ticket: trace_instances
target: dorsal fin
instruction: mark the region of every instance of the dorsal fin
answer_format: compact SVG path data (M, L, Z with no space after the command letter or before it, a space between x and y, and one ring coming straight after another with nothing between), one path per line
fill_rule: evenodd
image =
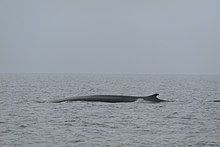
M155 93L155 94L142 98L147 101L156 102L158 102L165 101L158 98L156 97L160 94Z
M156 97L160 94L156 93L152 95L150 96L152 96L156 98L158 98Z

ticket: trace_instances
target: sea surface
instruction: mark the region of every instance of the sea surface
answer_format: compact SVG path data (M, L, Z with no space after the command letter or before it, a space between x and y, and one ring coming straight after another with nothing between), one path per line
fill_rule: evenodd
M220 103L211 101L220 99L220 75L131 75L85 74L0 74L0 147L67 147L78 146L85 147L89 146L102 147L108 146L119 147L164 146L170 147L183 146L220 146ZM73 102L51 103L52 100L75 96L98 94L111 94L122 95L145 96L150 95L156 93L160 93L159 98L173 101L175 102L151 103L141 100L131 103L115 103L93 102Z

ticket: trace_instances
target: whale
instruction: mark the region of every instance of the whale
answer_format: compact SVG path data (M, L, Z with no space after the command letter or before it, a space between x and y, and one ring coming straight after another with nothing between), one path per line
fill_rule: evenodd
M71 97L69 98L54 100L50 102L55 103L67 102L74 101L79 101L96 102L101 102L114 103L131 102L137 101L138 99L142 99L149 102L155 103L164 102L168 102L168 100L163 100L156 97L160 94L155 93L155 94L147 96L133 96L117 95L95 95L81 96Z

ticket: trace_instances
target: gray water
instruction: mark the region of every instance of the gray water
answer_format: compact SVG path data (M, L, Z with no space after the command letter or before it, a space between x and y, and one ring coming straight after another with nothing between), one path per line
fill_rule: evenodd
M84 146L174 146L220 146L220 103L210 101L220 99L220 76L176 75L125 75L75 74L0 74L0 147L24 146L33 147L45 146L49 147ZM154 93L160 93L159 99L173 100L176 102L154 104L139 100L137 102L129 103L76 102L50 103L48 101L61 98L81 95L102 94L132 95L139 96L150 95ZM46 103L39 103L39 101L47 101Z

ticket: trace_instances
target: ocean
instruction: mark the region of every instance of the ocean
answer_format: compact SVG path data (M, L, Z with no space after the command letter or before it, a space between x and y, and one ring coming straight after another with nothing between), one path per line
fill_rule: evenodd
M11 147L15 146L22 147L67 147L78 146L85 147L90 146L103 147L108 146L119 147L164 146L170 147L183 146L220 146L220 103L212 101L220 99L220 75L162 75L96 74L0 74L0 147ZM52 100L75 96L99 94L146 96L159 92L159 98L175 102L151 103L141 100L130 103L79 102L73 102L51 103Z

